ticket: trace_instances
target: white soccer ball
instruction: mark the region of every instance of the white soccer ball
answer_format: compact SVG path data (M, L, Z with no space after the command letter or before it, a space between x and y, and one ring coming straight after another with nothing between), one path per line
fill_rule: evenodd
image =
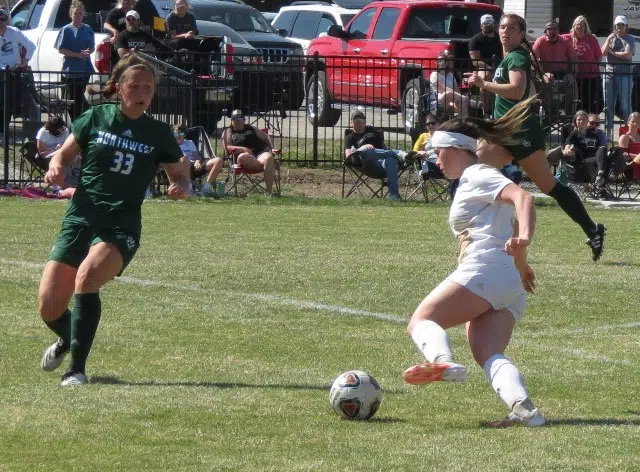
M367 420L373 417L378 410L382 399L382 391L377 381L370 375L365 372L356 370L341 373L335 380L331 388L329 398L330 404L338 416L347 419Z

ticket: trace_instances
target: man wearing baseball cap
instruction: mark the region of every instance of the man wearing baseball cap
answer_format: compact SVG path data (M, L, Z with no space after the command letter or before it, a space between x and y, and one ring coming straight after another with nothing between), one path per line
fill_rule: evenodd
M628 33L628 22L625 16L620 15L615 18L613 31L605 41L602 47L602 53L606 60L606 66L603 81L603 86L605 110L605 130L609 139L612 139L614 113L617 97L619 101L623 120L626 121L630 113L632 86L631 64L635 49L635 38Z
M572 73L572 67L571 63L575 64L577 61L577 57L570 41L564 38L559 35L559 26L556 20L551 20L545 24L544 34L536 40L532 48L535 55L546 75L545 80L550 83L554 78L559 79L565 78L566 75Z
M503 49L498 36L495 31L495 19L491 14L486 14L481 17L481 32L475 35L470 39L469 46L469 53L474 69L478 69L478 74L486 81L492 81L494 66L500 63L503 57ZM493 106L493 94L485 91L482 92L485 114L491 115Z
M10 26L10 16L8 11L4 8L0 8L0 43L1 47L0 56L0 70L8 67L11 69L20 69L26 67L35 50L35 44L30 40L17 28ZM19 96L22 89L20 85L20 72L11 72L8 77L7 103L4 102L4 87L0 87L0 133L3 133L4 127L4 113L1 113L5 108L9 110L8 113L10 117L21 102ZM24 47L25 54L21 55Z
M126 29L117 35L115 45L119 58L124 58L130 54L135 50L148 50L152 45L152 39L149 34L140 29L140 17L137 11L131 10L125 14L126 22Z

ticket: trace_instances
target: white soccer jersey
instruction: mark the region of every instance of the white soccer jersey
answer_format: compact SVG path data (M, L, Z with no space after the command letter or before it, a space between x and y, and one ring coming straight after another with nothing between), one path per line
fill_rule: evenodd
M496 168L483 164L476 164L467 168L462 175L450 211L449 220L450 228L458 239L459 249L459 258L461 262L467 257L484 260L488 257L500 256L504 255L503 248L508 239L512 237L515 211L513 205L495 200L504 187L512 182L504 176Z

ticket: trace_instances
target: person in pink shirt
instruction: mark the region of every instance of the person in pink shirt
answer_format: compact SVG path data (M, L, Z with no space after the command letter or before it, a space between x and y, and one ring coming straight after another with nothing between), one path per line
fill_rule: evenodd
M578 91L578 98L580 99L582 108L591 113L599 114L602 110L602 100L600 90L600 84L599 65L602 55L601 47L596 37L592 34L587 19L581 15L575 18L570 32L560 36L570 42L574 50L578 63L576 67L576 83Z
M570 41L563 38L558 34L559 30L559 25L554 19L545 25L545 30L544 35L538 38L533 45L532 50L544 73L544 79L545 83L550 84L554 83L561 88L556 91L564 91L564 104L567 114L573 114L575 107L574 98L577 94L575 83L574 68L577 60L575 52ZM550 87L542 87L543 99L544 103L549 103L550 98ZM563 84L558 81L564 81Z

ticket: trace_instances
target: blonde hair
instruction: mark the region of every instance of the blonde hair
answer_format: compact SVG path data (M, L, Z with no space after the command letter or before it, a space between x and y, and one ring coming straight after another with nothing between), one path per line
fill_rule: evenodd
M573 44L576 45L578 40L575 30L577 25L581 22L584 22L585 26L584 31L584 36L591 36L592 34L589 24L585 16L579 15L574 19L571 30L571 35Z
M640 119L640 112L632 112L628 117L626 121L627 121L627 124L633 120L636 119Z
M580 115L584 115L588 122L589 115L586 111L582 110L578 110L575 114L573 120L573 125L577 127L577 117Z
M485 140L491 143L503 146L514 144L515 142L512 136L521 130L524 123L531 112L531 108L537 101L537 95L533 95L526 100L520 102L508 111L504 116L497 120L486 120L479 118L469 117L455 118L441 124L437 129L441 131L455 132L463 134L472 138Z

